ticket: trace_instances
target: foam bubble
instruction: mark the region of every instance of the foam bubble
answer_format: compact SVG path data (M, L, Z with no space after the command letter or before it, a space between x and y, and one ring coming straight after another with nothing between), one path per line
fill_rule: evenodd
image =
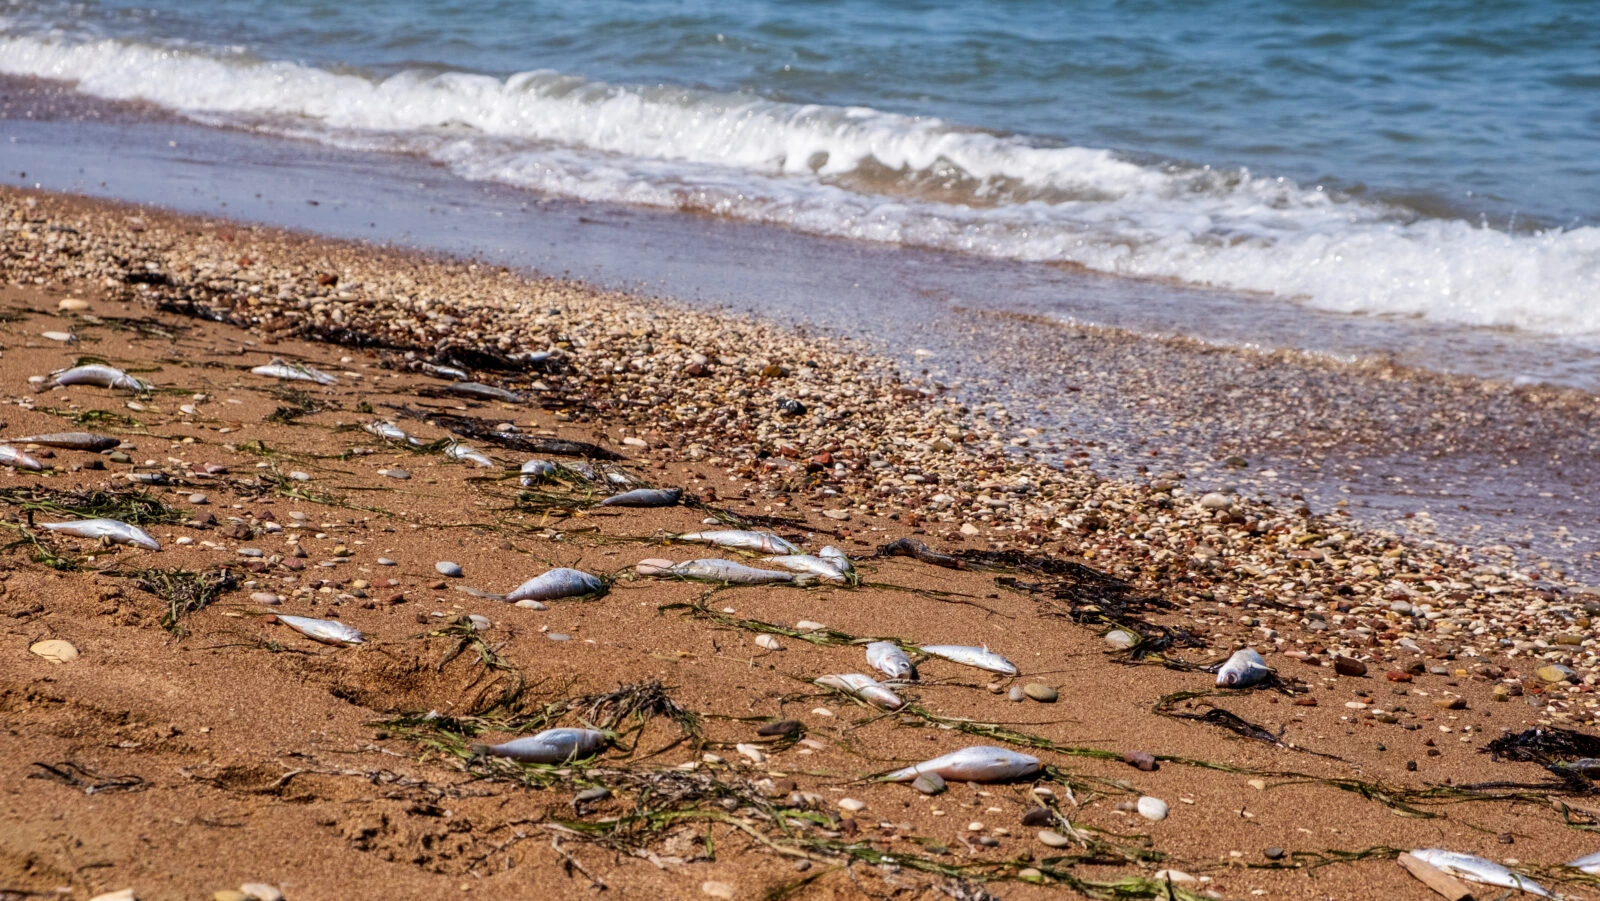
M577 198L689 209L824 234L1022 260L1072 262L1101 272L1278 295L1330 310L1406 315L1564 335L1600 335L1600 227L1513 235L1463 222L1424 218L1380 203L1347 199L1243 171L1138 165L1104 149L1064 146L868 109L786 104L749 95L611 85L541 70L500 78L461 72L402 72L382 79L201 48L14 34L0 37L0 71L67 80L97 97L150 101L209 124L249 127L361 149L423 153L468 178L497 181Z

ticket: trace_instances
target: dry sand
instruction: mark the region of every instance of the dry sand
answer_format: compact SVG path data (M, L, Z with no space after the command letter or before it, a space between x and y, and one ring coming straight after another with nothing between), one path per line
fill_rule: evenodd
M1 470L0 695L5 727L0 767L0 897L88 897L129 887L142 899L197 897L259 881L291 898L495 896L652 898L1057 897L1168 897L1150 878L1163 868L1193 875L1171 897L1435 898L1393 862L1397 851L1436 845L1507 861L1578 898L1593 891L1553 866L1593 850L1600 803L1531 762L1495 761L1480 749L1503 732L1588 721L1592 666L1586 611L1572 587L1234 498L1203 505L1166 485L1107 483L1082 470L1055 471L992 451L960 409L869 359L821 349L772 328L457 263L56 197L6 192L0 299L0 439L82 428L122 439L117 452L47 451L48 473ZM642 484L687 487L692 504L644 511L594 507L607 489L574 481L522 491L513 473L529 455L470 440L504 467L491 471L444 459L441 426L398 416L396 407L513 424L520 435L591 441L623 457L611 466ZM634 575L642 558L744 557L667 540L712 518L770 528L812 551L832 542L857 558L863 586L725 588ZM870 672L856 637L990 646L1021 667L1014 680L931 659L890 715L810 684L825 673ZM1039 779L1001 785L954 784L934 798L867 776L976 743L1033 752L1049 767ZM554 371L473 373L529 395L525 404L452 397L416 363L438 349L562 350ZM127 507L134 473L161 473L166 483L141 487L159 552L50 535L37 524L85 514L93 490ZM518 766L473 753L472 745L585 721L619 733L600 757L568 767ZM501 593L555 565L615 579L605 597L529 610L454 589ZM969 526L962 570L873 552L939 524ZM1280 673L1280 687L1219 694L1203 669L1248 642ZM82 357L98 357L152 382L150 393L29 383ZM318 645L272 619L274 613L337 619L367 636L359 648ZM1140 658L1114 652L1101 636L1117 618L1146 637L1193 636ZM1022 819L1045 798L1079 833L1064 849L1049 848ZM278 356L336 374L339 385L282 382L247 371ZM1113 537L1138 521L1183 539L1185 552L1161 558ZM175 569L223 586L175 621L169 613ZM389 418L429 446L408 450L359 428ZM1250 739L1197 716L1223 709L1271 734ZM1144 794L1167 801L1171 816L1152 823L1125 808ZM1010 687L1038 683L1060 691L1057 703L1007 700ZM47 639L68 641L81 656L55 664L28 650ZM1133 750L1169 757L1150 773L1119 759ZM1332 656L1364 657L1367 676L1338 675ZM1570 681L1546 682L1534 670L1558 662L1574 667ZM786 738L759 732L782 719L802 724ZM1007 565L979 565L982 551L1011 552ZM776 399L801 400L805 414L779 413ZM610 796L578 804L574 796L600 785ZM776 626L780 651L756 643Z

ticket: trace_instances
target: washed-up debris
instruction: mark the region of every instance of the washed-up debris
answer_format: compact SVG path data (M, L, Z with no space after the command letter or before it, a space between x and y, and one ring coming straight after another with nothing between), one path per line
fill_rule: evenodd
M8 445L0 444L0 465L6 465L21 469L33 471L41 471L43 467L38 461L19 450Z
M350 646L363 643L365 639L361 632L345 624L336 621L278 614L276 620L292 628L315 641L336 646Z
M506 595L506 600L513 603L524 601L544 601L566 599L581 599L603 594L607 587L602 579L582 571L565 567L553 569L521 584Z
M1040 770L1040 761L1032 756L993 746L973 746L928 760L922 763L890 772L882 777L884 781L909 782L926 773L935 774L947 781L966 782L1001 782L1032 775Z
M824 687L833 688L887 710L896 710L903 706L903 700L891 690L870 677L862 674L825 675L815 680L815 684Z
M1518 890L1542 897L1553 897L1550 892L1529 878L1520 875L1502 865L1473 855L1436 848L1428 848L1411 851L1412 856L1449 874L1468 881Z
M642 574L673 576L686 579L731 584L749 585L797 581L794 573L760 569L717 558L708 558L674 563L662 560L641 561L636 570Z
M7 439L11 444L32 444L56 448L97 452L117 447L121 443L120 439L95 433L83 432L65 432L25 436Z
M427 422L460 436L521 453L582 457L605 460L620 460L620 455L608 449L590 443L565 439L529 436L496 428L500 422L400 406L390 407L405 417Z
M459 381L443 387L442 392L480 398L504 401L510 403L519 403L524 400L523 396L514 392L498 387L470 381Z
M452 442L445 450L445 456L449 459L460 462L470 462L482 468L493 468L497 465L493 460L470 446Z
M520 483L522 487L532 487L538 484L555 479L558 473L558 467L554 464L544 460L534 459L526 462L520 467Z
M637 507L649 508L675 506L680 502L683 492L678 487L668 489L636 489L606 498L600 502L600 506Z
M855 569L850 559L842 550L832 545L823 547L816 555L830 564L849 579L855 575Z
M779 536L768 532L744 530L718 530L687 533L676 536L674 540L693 543L705 543L715 546L778 555L795 555L800 553L799 548ZM609 499L602 504L609 504L613 499ZM635 495L639 492L628 492Z
M336 377L305 364L287 362L279 358L273 358L269 363L251 368L250 373L285 380L297 380L310 381L323 385L339 384Z
M154 538L139 528L117 520L102 518L55 523L40 523L42 527L60 533L88 539L106 539L114 543L132 545L151 550L160 550L161 546Z
M496 745L478 745L473 748L481 754L503 757L525 763L544 764L560 764L591 756L604 749L609 740L607 734L597 730L577 728L557 728Z
M867 660L870 666L892 679L914 679L916 675L914 666L908 655L896 644L886 641L877 641L867 645L865 649Z
M949 645L934 645L918 647L922 653L955 663L1009 676L1016 676L1019 671L1015 664L984 646L980 647Z
M775 564L793 572L812 575L824 581L843 584L850 582L848 577L831 563L817 556L802 554L791 554L787 555L764 557L763 562Z
M403 430L391 423L379 421L364 424L363 429L369 433L386 441L405 443L415 446L421 446L425 443L410 435Z
M908 538L902 538L879 547L877 552L878 556L904 556L937 566L955 569L968 569L967 565L959 558L934 551L923 542Z
M1593 875L1600 875L1600 852L1596 852L1576 859L1567 864L1568 867L1576 868L1583 872Z
M1259 653L1252 649L1245 648L1237 651L1217 670L1216 683L1219 687L1245 688L1262 682L1271 678L1272 673Z
M62 386L81 385L88 385L141 392L150 391L149 384L117 368L102 364L90 364L52 372L53 384Z

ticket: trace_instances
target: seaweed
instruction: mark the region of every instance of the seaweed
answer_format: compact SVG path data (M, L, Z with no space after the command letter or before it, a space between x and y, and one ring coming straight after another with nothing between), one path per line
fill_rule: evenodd
M272 390L273 395L283 403L266 417L266 421L285 425L292 424L299 418L319 412L325 408L322 403L305 392L286 385L276 385Z
M84 519L105 518L118 520L132 525L173 524L184 522L188 517L184 512L167 505L154 495L142 489L123 489L119 488L52 490L37 484L31 487L0 487L0 502L15 505L25 514L43 513L53 516L71 516Z
M168 605L160 620L161 626L174 635L181 636L187 632L182 622L183 618L208 606L224 593L238 586L238 581L227 568L197 572L181 568L152 568L122 572L117 574L133 579L139 588L162 599Z
M66 419L77 426L106 425L134 429L139 429L145 427L141 421L121 413L97 409L85 410L73 410L61 408L46 407L40 408L40 412Z
M498 422L479 418L449 414L403 406L385 405L407 418L428 422L458 435L523 453L581 457L605 460L621 460L622 456L610 450L590 443L565 439L530 436L497 430Z
M26 778L51 780L78 789L89 795L118 791L133 792L142 791L150 786L145 780L135 775L105 776L81 764L69 760L54 764L35 762L30 766L38 768L40 772L29 773Z

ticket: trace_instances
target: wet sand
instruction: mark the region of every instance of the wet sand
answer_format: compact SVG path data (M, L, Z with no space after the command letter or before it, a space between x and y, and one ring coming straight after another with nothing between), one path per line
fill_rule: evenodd
M1034 897L1168 895L1151 880L1163 868L1196 877L1172 888L1230 898L1433 897L1393 862L1396 849L1441 846L1506 861L1577 898L1594 892L1553 866L1595 849L1586 832L1600 808L1535 763L1494 759L1480 749L1506 731L1593 724L1592 595L1563 578L1355 527L1336 509L1303 509L1186 488L1183 472L1106 480L1083 465L1053 466L1060 453L872 354L775 325L454 261L77 199L6 190L0 292L4 440L81 427L122 440L115 452L30 449L49 472L0 471L6 548L0 657L8 743L0 818L0 891L85 898L128 887L141 898L191 897L262 881L295 898L477 893L572 897L606 885L616 897ZM709 520L772 529L812 552L833 543L857 559L862 586L726 588L637 575L639 560L743 556L668 540ZM1019 665L1015 680L929 659L894 714L812 685L820 675L869 671L858 638L989 646ZM587 441L621 457L609 465L635 483L686 488L689 504L647 511L594 506L611 488L574 479L523 490L514 471L528 456L492 444L494 434ZM1033 753L1049 768L1037 779L924 794L867 777L975 743ZM474 753L472 745L584 722L618 733L600 757L568 766L519 766ZM456 589L499 594L555 565L614 579L605 597L530 611ZM50 535L39 524L139 500L159 552ZM147 394L29 382L84 357L97 357L153 383ZM1208 667L1248 644L1279 673L1276 687L1217 693ZM515 404L453 395L422 364L461 366L528 399ZM468 442L504 467L486 470L445 459L443 415L475 417L486 431ZM367 636L358 648L317 645L272 618L277 614L337 619ZM278 357L335 374L338 385L282 382L247 371ZM876 552L903 537L961 556L962 569ZM387 418L419 439L420 449L385 442L361 427ZM28 649L43 640L69 641L81 656L55 664ZM1116 652L1101 635L1114 626L1140 635L1143 653ZM1125 809L1143 795L1171 805L1160 823ZM1027 684L1056 690L1055 703L1007 698ZM520 368L511 354L554 350L554 365ZM1135 749L1164 758L1153 772L1121 762ZM1116 338L1088 333L1080 341L1112 356ZM762 727L788 719L801 731L763 736Z

